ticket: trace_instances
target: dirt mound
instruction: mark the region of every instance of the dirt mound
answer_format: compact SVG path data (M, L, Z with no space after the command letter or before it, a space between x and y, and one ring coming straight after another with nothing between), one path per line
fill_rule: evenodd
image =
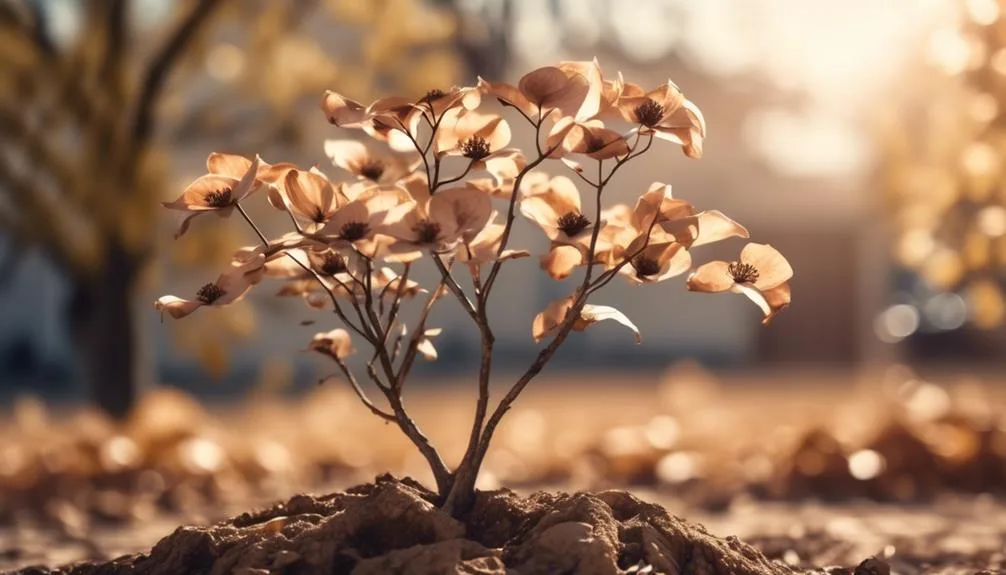
M538 493L524 498L506 490L482 492L465 523L439 511L432 502L435 495L414 482L382 475L376 482L324 497L299 496L259 512L245 514L209 527L181 527L155 545L149 553L122 557L107 563L83 563L55 569L28 568L21 573L84 575L237 574L241 575L350 573L360 575L398 573L431 575L444 573L529 575L649 573L678 574L777 575L793 573L792 569L768 558L738 539L713 537L704 528L668 514L661 506L645 503L624 492L557 494Z

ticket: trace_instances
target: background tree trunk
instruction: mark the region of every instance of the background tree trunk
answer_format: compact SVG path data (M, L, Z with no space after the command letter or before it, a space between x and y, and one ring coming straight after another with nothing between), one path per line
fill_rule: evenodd
M83 377L88 387L91 400L114 419L123 419L135 404L139 390L138 345L134 306L137 278L142 259L130 253L122 246L113 243L108 249L105 264L92 275L76 278L70 312L70 326Z

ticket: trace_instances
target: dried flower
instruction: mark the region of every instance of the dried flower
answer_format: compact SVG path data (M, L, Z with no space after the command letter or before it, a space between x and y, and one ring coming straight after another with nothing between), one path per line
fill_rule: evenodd
M334 359L341 361L345 359L356 352L356 350L352 343L349 332L344 329L339 328L326 332L322 332L314 335L308 347L309 350L316 351Z
M552 333L562 325L572 308L575 301L573 297L553 301L541 312L534 318L532 326L532 335L535 341L539 342L545 337ZM614 307L586 304L572 323L572 330L577 331L583 331L590 326L598 322L606 320L613 320L630 329L635 335L637 343L642 340L637 327L621 312Z
M678 88L669 80L667 83L647 93L632 85L628 85L616 104L624 119L639 126L638 130L642 133L652 133L658 138L681 145L686 155L696 159L702 157L702 146L706 131L705 121L699 108L685 98Z
M477 236L491 219L493 213L491 199L479 189L471 187L456 187L441 190L424 202L415 201L403 204L389 214L383 233L409 245L440 250L452 247L459 241L469 243Z
M229 305L243 299L253 285L261 281L264 271L265 256L260 254L239 265L235 265L220 275L216 281L204 285L198 290L194 299L189 300L169 295L163 296L155 301L155 309L161 312L166 312L174 318L179 319L189 315L204 306L221 307Z
M790 288L788 282L793 275L793 270L783 255L769 245L750 243L745 246L740 255L740 260L735 262L715 261L704 264L688 277L687 284L689 290L712 293L730 291L743 294L761 308L765 316L762 323L768 324L776 313L790 304Z
M212 212L223 218L229 216L235 205L255 190L260 159L256 156L239 179L230 176L209 174L199 177L184 190L179 198L172 202L162 202L163 207L188 212L181 221L175 237L179 237L187 231L191 219L203 213ZM237 162L228 161L224 162L228 169L232 168Z

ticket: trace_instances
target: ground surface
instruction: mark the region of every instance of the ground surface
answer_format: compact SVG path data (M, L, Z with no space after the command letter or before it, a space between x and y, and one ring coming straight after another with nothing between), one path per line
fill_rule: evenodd
M867 374L851 385L849 377L829 386L819 373L720 380L700 371L678 368L658 386L632 380L544 382L524 397L504 424L482 480L482 487L515 486L520 493L628 488L639 497L706 526L715 536L735 535L782 563L797 568L852 567L871 555L884 557L894 573L973 573L1006 569L1006 512L1001 491L1006 487L1006 444L1001 401L994 388L956 379L938 388L898 372ZM125 429L111 428L89 415L50 414L31 403L22 405L0 435L0 571L36 564L59 565L83 559L101 560L146 550L181 524L209 524L302 491L323 493L367 481L383 470L412 474L425 481L421 464L392 428L371 420L343 391L328 387L298 405L267 401L206 413L183 398L165 396L145 407L148 412ZM451 439L470 422L471 389L457 387L409 397L420 423L451 459L462 447Z

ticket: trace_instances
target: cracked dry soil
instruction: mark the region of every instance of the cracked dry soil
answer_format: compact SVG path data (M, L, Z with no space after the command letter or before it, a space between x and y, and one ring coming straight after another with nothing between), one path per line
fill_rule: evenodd
M124 556L106 563L81 563L55 568L29 567L18 572L27 575L150 575L207 574L211 575L322 574L384 575L391 573L434 575L451 573L525 575L651 573L657 574L781 575L798 572L780 562L767 559L761 552L734 537L720 538L709 534L704 528L668 514L662 506L645 503L624 491L568 494L537 493L525 498L507 490L481 492L466 522L455 520L432 505L434 494L413 481L381 476L375 482L321 497L301 495L259 512L244 514L209 527L181 527L155 545L150 552Z

